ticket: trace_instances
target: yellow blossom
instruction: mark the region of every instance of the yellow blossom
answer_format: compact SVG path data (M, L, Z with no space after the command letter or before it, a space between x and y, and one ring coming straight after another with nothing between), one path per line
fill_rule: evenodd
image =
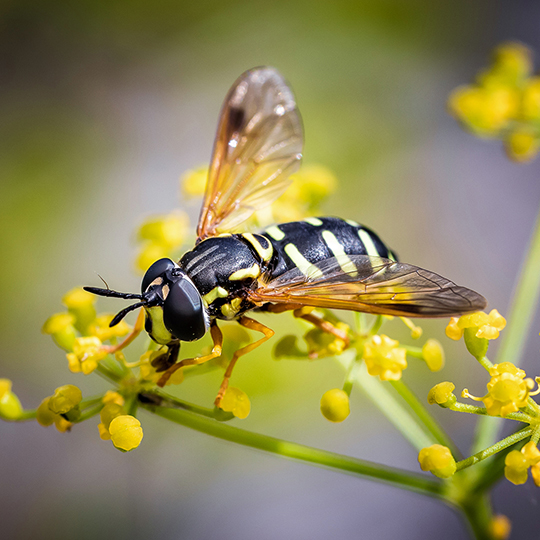
M363 357L370 375L375 376L379 376L381 380L399 380L402 375L402 371L407 367L406 354L406 350L399 347L399 342L390 338L385 335L373 335L369 341L365 343Z
M176 212L147 219L140 227L138 233L139 240L144 240L172 247L180 247L189 232L189 217L183 212Z
M206 165L187 171L181 176L180 181L183 193L189 197L203 196L207 182L208 172L208 168Z
M73 349L73 353L67 354L69 369L74 373L83 372L85 375L90 373L96 369L99 362L107 355L107 351L103 347L100 339L92 335L92 337L86 337L76 338Z
M135 262L136 268L139 272L145 272L153 263L162 258L170 258L172 255L172 250L169 245L150 242L145 242L138 254Z
M458 321L458 327L461 329L471 328L473 327L477 328L476 337L491 340L499 337L499 332L506 327L506 320L495 308L488 314L482 312L478 312L460 317Z
M532 55L530 49L524 45L518 42L505 42L497 47L494 52L494 61L493 69L498 75L500 80L513 85L517 84L531 74L533 68Z
M226 391L221 402L220 407L224 411L233 413L236 418L244 419L249 415L251 407L249 397L241 390L230 386Z
M535 485L540 486L540 482L537 481L540 470L540 452L534 442L530 441L519 451L515 450L508 453L505 459L505 475L508 480L516 485L523 484L527 481L527 473L529 468L531 468Z
M429 339L422 348L422 356L428 367L431 371L435 372L440 370L444 367L445 359L444 351L439 341L435 339Z
M49 404L51 397L47 397L41 402L36 411L36 419L39 424L45 427L48 427L54 423L58 431L63 433L70 430L73 424L61 416L61 415L54 412L50 409Z
M451 405L456 402L456 396L452 393L456 386L452 383L447 381L436 385L429 391L428 396L428 403L432 404L436 403L440 405Z
M527 405L529 393L534 384L532 379L525 379L526 373L508 361L503 363L494 365L489 371L491 379L487 385L488 393L481 398L477 398L469 394L468 390L465 389L462 393L463 397L467 397L479 401L483 401L489 415L503 417Z
M56 344L61 348L67 351L72 350L77 334L74 324L75 322L75 316L71 313L64 312L55 314L47 319L42 328L43 333L51 335Z
M96 296L79 287L71 290L63 296L62 301L69 311L75 318L74 326L80 332L84 334L90 324L96 318L96 311L94 305L96 301Z
M130 415L121 415L116 417L110 422L109 431L111 439L115 447L124 451L129 451L138 447L142 441L143 435L143 431L139 420Z
M336 388L327 391L323 395L320 402L320 408L323 416L332 422L342 422L349 416L350 412L349 395L341 389Z
M65 385L56 389L54 394L50 398L48 404L49 408L53 413L60 414L65 414L78 405L82 399L82 394L80 389L73 385Z
M411 338L414 339L418 339L422 336L423 330L422 328L418 326L410 319L406 317L400 317L401 319L404 323L411 331Z
M424 448L419 452L418 460L422 470L429 471L436 476L440 478L450 478L456 471L456 463L449 448L448 447L437 444Z
M98 337L102 342L127 335L131 330L131 326L124 320L121 321L112 328L109 325L115 315L111 314L103 314L98 316L90 326L89 333L94 336Z

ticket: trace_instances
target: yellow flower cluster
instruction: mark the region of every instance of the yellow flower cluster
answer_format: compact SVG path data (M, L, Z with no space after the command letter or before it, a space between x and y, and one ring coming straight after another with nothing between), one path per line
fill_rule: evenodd
M434 475L440 478L450 478L456 471L456 463L449 448L439 444L435 444L433 445L422 449L419 454L418 459L422 470L431 472Z
M98 316L94 306L96 297L80 288L74 288L63 297L63 302L69 311L55 314L48 318L42 329L43 333L50 334L57 345L67 352L67 356L69 368L73 373L81 373L88 374L94 371L98 365L108 354L107 347L103 346L104 341L113 341L120 337L127 335L132 329L124 320L112 328L108 326L114 315L109 314L102 314Z
M173 212L166 215L152 217L145 221L138 230L138 240L141 244L140 250L136 260L136 266L139 271L144 272L156 261L164 257L173 258L178 258L178 251L186 239L189 234L189 219L186 213L182 212Z
M496 48L492 65L478 75L475 84L458 87L449 97L448 105L450 113L454 116L467 128L479 136L500 138L504 140L509 157L520 162L529 161L536 155L540 147L540 77L532 76L533 65L531 51L520 43L508 42Z
M123 408L124 400L122 396L115 392L107 392L103 399L104 406L100 413L101 422L98 426L100 437L104 440L111 440L116 448L126 452L137 448L141 443L143 436L143 431L139 420L132 416L127 414Z
M529 468L535 484L540 487L540 451L535 443L531 441L524 445L520 452L516 450L509 452L505 459L505 475L508 480L516 485L524 484L527 480Z
M363 358L370 375L377 376L382 380L398 380L402 377L402 372L407 366L406 353L406 349L399 346L399 342L390 338L385 335L374 335L365 344Z
M487 385L487 394L480 398L475 397L470 394L467 389L463 389L462 396L479 401L483 401L489 415L503 417L526 406L529 396L530 391L534 385L533 379L525 378L526 373L509 362L503 362L490 368L489 372L491 376L490 382Z

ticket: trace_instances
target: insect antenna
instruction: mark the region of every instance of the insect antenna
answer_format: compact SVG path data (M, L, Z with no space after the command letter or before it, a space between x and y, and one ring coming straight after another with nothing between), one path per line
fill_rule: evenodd
M84 290L93 294L106 297L112 297L126 299L137 299L142 300L143 298L142 294L125 293L119 292L109 289L104 289L93 287L83 287Z
M121 310L121 311L117 313L111 321L109 325L109 327L113 327L119 323L128 313L136 309L145 305L145 302L138 302Z

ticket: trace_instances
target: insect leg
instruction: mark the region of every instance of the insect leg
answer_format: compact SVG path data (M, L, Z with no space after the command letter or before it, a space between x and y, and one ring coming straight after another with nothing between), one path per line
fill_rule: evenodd
M294 317L303 319L309 322L321 330L325 332L329 333L342 340L346 343L346 347L348 347L350 340L345 332L337 328L330 322L310 313L306 313L303 308L299 309L295 309L293 312Z
M229 383L229 380L232 374L233 369L238 359L242 356L250 352L272 337L275 334L273 330L253 319L243 316L238 319L239 324L250 330L255 330L264 334L264 337L252 343L237 350L234 354L228 366L226 371L215 401L215 405L219 407Z
M123 341L116 345L106 346L102 347L108 351L108 353L113 354L125 348L139 335L143 328L144 320L144 309L141 308L138 315L136 322L131 332Z
M221 356L222 352L223 336L221 331L215 321L211 323L210 331L213 342L213 347L211 352L207 355L195 358L185 359L175 364L165 371L157 383L158 386L163 387L167 382L174 372L183 367L190 365L196 365L204 363L214 358Z

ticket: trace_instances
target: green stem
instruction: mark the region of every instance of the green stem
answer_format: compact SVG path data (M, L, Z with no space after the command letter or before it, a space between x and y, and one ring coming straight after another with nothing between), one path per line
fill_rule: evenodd
M472 532L476 540L495 540L490 531L490 524L493 518L492 514L491 505L487 494L480 495L477 495L473 498L471 497L463 501L460 506L466 518Z
M382 482L415 492L444 499L444 484L429 478L402 470L381 465L371 462L342 455L251 432L206 418L184 410L160 407L141 403L142 407L157 415L182 425L218 438L274 454L333 469Z
M113 382L118 383L121 379L121 377L117 375L101 363L99 363L95 371L103 378L111 382Z
M477 463L528 437L533 433L533 429L529 426L509 436L489 447L461 461L457 462L457 471L461 470Z
M77 423L80 423L100 413L103 407L103 403L100 402L91 407L90 407L83 412L77 421Z
M400 402L396 400L379 379L368 374L364 365L362 368L358 367L354 372L356 382L391 423L396 427L415 449L419 450L436 442L433 436L427 433L424 429L410 413L404 408ZM339 359L342 364L347 367L341 355Z
M456 402L448 408L454 411L462 412L471 414L475 414L483 416L490 416L493 418L501 418L488 415L486 408L474 406L474 405L467 404ZM510 413L503 418L509 419L525 423L529 423L533 422L533 418L530 416L522 412L513 412L515 413Z
M536 220L535 229L530 243L529 250L519 276L514 294L507 326L502 333L502 338L496 361L498 363L510 361L516 365L520 363L539 298L540 288L540 211ZM473 451L493 443L497 436L501 422L491 422L486 419L479 419L476 438L473 447Z
M402 380L390 381L391 384L397 392L409 406L423 424L434 437L439 444L449 447L451 449L454 456L459 456L460 452L435 419L430 414Z

